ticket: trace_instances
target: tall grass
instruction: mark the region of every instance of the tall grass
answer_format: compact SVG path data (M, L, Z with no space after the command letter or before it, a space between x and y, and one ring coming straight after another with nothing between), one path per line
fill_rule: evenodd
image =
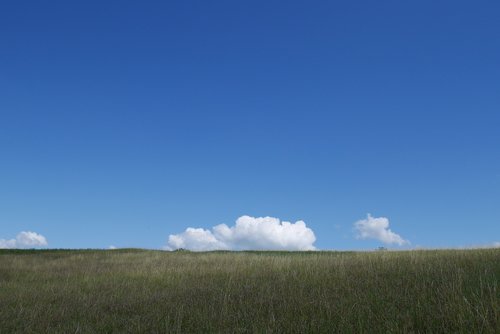
M221 252L199 253L127 250L105 251L0 251L0 333L189 333L193 332L254 333L332 333L336 332L349 333L500 333L500 249L381 252Z

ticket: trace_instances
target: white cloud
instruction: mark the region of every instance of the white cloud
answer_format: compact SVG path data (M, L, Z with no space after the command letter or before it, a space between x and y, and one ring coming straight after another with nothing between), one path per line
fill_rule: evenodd
M118 248L117 247L113 245L111 245L107 248L110 250L114 250Z
M35 248L48 246L48 242L44 236L34 232L27 231L23 231L18 234L15 239L11 239L7 240L3 239L0 239L0 249L5 249L5 248L9 249L16 248Z
M167 247L171 249L177 249L182 248L197 251L220 250L226 250L231 248L228 245L218 240L211 231L200 228L187 228L183 233L175 235L170 235L168 239L168 243Z
M16 240L14 239L7 240L3 239L0 239L0 249L7 249L16 248Z
M467 249L473 248L471 249L478 248L500 248L500 242L491 242L493 243L482 244L475 246L463 247Z
M230 227L224 224L218 225L209 230L198 228L188 228L182 233L169 236L167 245L165 249L170 250L182 248L197 251L222 250L315 250L314 243L316 239L314 233L303 221L299 221L292 223L284 221L282 223L278 218L266 217L258 217L242 216L236 220L235 226Z
M389 220L384 217L375 218L368 214L366 219L360 220L354 223L354 226L357 232L356 238L361 239L375 239L382 242L386 244L396 244L400 246L405 244L409 244L409 241L404 239L399 235L393 232L389 228Z

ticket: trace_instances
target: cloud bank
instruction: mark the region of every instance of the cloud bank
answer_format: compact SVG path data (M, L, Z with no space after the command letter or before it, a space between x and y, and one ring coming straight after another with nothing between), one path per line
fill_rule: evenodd
M404 239L399 235L393 232L389 228L389 220L384 217L375 218L368 214L366 219L360 220L354 223L354 226L357 233L356 237L359 239L374 239L380 241L385 244L396 244L400 246L411 243L409 241Z
M15 239L0 239L0 249L4 249L27 248L33 248L44 247L48 246L48 242L44 236L34 232L28 231L23 231L18 234Z
M221 224L214 227L210 230L206 230L201 228L188 228L182 233L169 236L167 244L164 248L168 250L173 250L181 248L196 251L225 250L315 250L314 243L316 239L313 231L307 227L304 221L299 221L292 223L284 221L282 223L278 218L268 217L258 217L242 216L236 220L235 226L230 227L225 224Z

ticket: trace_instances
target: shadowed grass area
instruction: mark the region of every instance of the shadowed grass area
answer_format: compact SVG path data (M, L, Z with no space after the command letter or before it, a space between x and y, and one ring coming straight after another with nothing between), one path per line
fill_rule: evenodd
M36 251L0 250L0 333L172 333L209 332L242 333L252 332L297 333L311 332L374 333L427 332L500 333L500 249L381 252L211 252L205 253L152 251L127 249L123 250L52 250Z

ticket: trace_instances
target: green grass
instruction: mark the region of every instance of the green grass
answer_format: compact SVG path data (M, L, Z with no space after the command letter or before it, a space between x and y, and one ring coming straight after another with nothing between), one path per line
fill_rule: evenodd
M500 249L381 252L217 252L202 253L129 250L100 251L90 250L0 251L0 333L188 333L192 332L253 333L432 333L500 333Z

